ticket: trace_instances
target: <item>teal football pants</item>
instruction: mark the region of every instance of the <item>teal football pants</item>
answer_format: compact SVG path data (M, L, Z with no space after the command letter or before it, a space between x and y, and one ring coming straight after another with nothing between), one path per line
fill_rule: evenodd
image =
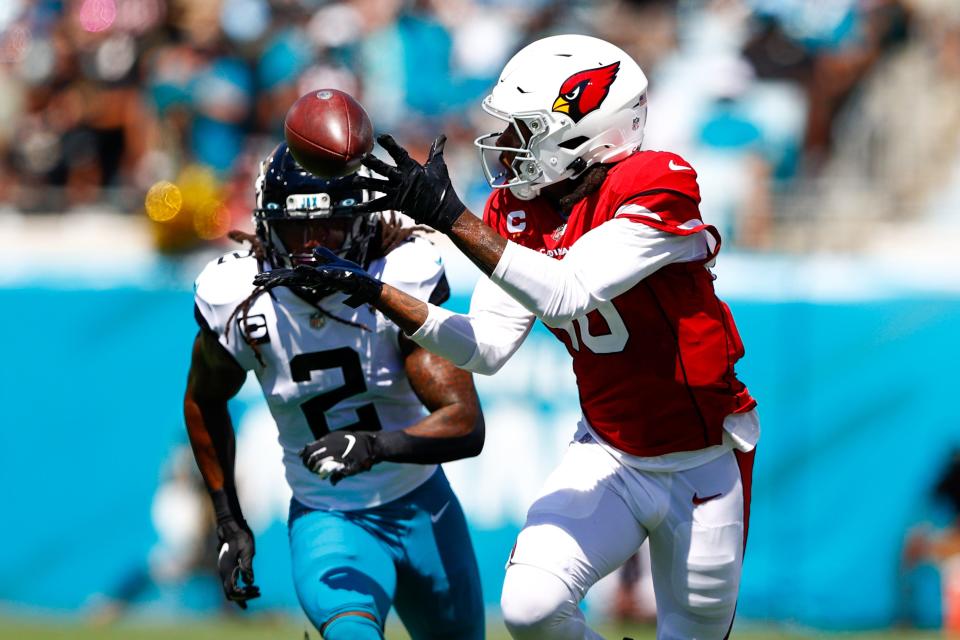
M392 603L413 640L482 640L484 636L484 610L477 564L463 512L441 469L430 480L403 497L378 507L353 511L325 511L309 509L294 499L291 503L289 529L294 584L302 608L326 640L373 640L383 638L382 630ZM354 615L350 612L364 613L375 619Z

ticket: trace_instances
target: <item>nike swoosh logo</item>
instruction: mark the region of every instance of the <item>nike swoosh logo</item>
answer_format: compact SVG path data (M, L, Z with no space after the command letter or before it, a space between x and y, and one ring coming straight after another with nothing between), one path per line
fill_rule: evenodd
M218 562L223 559L224 554L228 552L229 548L229 543L224 543L220 550L218 557Z
M449 506L451 501L447 501L435 514L431 514L430 517L432 523L437 523L444 513Z
M705 503L720 497L723 493L719 493L701 498L695 493L692 498L693 505L701 505Z
M345 458L349 454L353 447L356 441L356 437L349 434L345 434L344 437L349 440L348 446L344 451L341 457Z
M668 164L668 167L672 170L677 171L688 170L692 170L692 167L677 164L671 159Z

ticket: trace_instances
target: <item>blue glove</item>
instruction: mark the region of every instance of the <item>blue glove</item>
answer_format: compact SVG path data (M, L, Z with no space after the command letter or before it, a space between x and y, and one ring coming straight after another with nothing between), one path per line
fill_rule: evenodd
M277 269L257 274L253 281L254 285L267 287L278 286L298 286L308 288L326 287L349 295L343 303L352 308L378 300L384 285L381 281L373 277L356 263L339 257L329 250L323 247L314 249L314 255L318 263L316 266L298 265L292 269Z

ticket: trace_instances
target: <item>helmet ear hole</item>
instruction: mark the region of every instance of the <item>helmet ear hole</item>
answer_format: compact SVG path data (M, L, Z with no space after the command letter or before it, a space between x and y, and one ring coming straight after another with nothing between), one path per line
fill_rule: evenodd
M583 144L589 141L589 138L585 136L577 136L559 143L557 146L566 149L572 150L577 148Z

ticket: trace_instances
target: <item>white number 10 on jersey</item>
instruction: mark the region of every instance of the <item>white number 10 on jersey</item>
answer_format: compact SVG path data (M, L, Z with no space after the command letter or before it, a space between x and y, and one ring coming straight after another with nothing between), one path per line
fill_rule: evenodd
M600 304L596 310L604 319L609 329L609 333L595 336L590 333L588 318L589 314L577 317L572 322L560 327L567 332L570 337L572 350L580 351L580 346L576 331L573 325L577 325L584 346L592 352L598 354L604 354L617 353L623 350L629 337L626 325L611 301L607 301Z

